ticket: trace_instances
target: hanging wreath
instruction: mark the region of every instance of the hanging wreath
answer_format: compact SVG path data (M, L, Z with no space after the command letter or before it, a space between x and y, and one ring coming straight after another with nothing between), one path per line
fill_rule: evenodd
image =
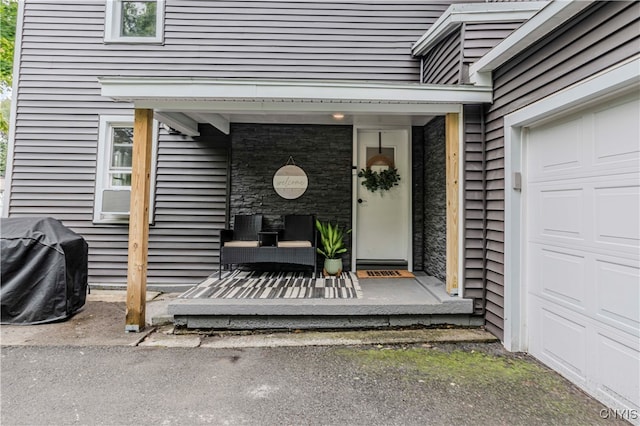
M381 171L380 172L371 170L370 168L362 169L358 172L358 177L364 178L362 185L366 187L369 191L374 192L377 190L386 191L390 190L392 187L397 186L400 179L397 169L394 166Z

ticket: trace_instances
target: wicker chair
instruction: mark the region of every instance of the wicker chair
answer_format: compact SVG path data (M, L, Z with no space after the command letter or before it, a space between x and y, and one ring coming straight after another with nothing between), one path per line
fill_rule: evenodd
M251 247L250 243L257 247L259 238L258 234L262 231L263 221L263 216L258 214L254 215L238 215L234 216L234 225L233 229L223 229L220 234L221 247L229 246L230 247L234 245L233 242L245 242L245 245L239 245L237 246Z
M219 275L221 276L223 266L235 264L274 263L296 264L313 267L314 277L316 273L316 242L315 219L313 215L288 215L284 217L284 229L279 232L277 246L260 246L259 237L262 227L262 215L253 215L251 216L235 216L234 231L228 230L221 231L221 241Z

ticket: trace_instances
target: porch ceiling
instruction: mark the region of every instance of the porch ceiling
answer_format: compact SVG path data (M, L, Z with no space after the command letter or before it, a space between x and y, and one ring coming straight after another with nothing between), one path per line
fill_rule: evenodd
M99 79L102 89L102 95L116 101L133 103L136 108L153 108L158 120L188 135L197 135L197 123L208 123L228 134L230 122L332 124L357 124L362 117L400 117L408 124L423 124L433 116L453 112L459 112L462 104L490 103L492 99L491 89L479 86L457 86L406 84L398 85L349 82L301 81L252 81L181 78L147 78L105 77ZM332 113L342 113L346 117L338 121L332 117Z

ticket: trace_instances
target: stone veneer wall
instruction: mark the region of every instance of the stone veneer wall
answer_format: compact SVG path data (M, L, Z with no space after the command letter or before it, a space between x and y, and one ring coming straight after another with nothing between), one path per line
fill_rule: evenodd
M427 274L436 277L444 282L446 278L446 170L445 117L436 117L424 126L424 270Z
M321 125L242 124L236 123L231 126L230 209L230 223L236 214L264 214L266 228L276 229L282 225L281 216L287 214L313 214L322 221L337 222L346 229L351 227L352 191L352 126ZM288 162L290 156L306 172L309 184L306 192L296 200L284 200L273 189L272 181L274 173ZM348 268L351 255L350 250L343 255L344 267ZM347 247L351 246L350 234L345 240ZM317 262L323 262L320 255Z
M424 187L424 158L425 154L424 137L424 127L415 125L412 129L412 187L413 247L413 271L424 271L424 202L425 198Z

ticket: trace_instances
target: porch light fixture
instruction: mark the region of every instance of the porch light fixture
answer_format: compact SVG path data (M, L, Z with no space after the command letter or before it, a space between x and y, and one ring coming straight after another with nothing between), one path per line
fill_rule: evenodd
M342 113L335 113L331 116L336 120L340 120L344 119L344 114Z

